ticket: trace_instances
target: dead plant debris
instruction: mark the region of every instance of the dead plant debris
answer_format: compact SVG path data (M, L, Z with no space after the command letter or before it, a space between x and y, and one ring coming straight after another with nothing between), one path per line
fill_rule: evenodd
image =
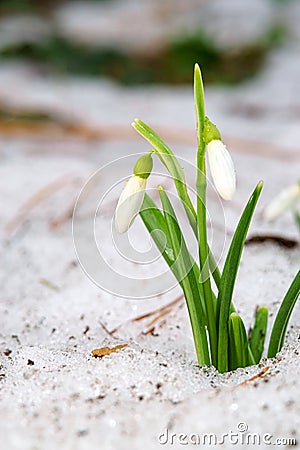
M260 378L263 378L265 374L270 368L270 366L266 366L266 367L262 369L259 373L244 381L239 385L245 385Z
M93 357L102 358L102 357L110 355L110 354L122 349L128 346L128 344L121 344L123 345L118 345L114 347L110 348L111 347L104 347L92 350L92 352L91 352Z
M282 247L284 247L290 249L297 247L299 244L296 240L284 237L283 236L273 235L265 234L267 235L254 235L247 239L245 243L245 245L253 244L257 244L261 243L268 242L274 243Z
M49 280L45 278L40 278L38 281L40 284L54 291L58 291L57 292L61 289L58 286Z
M32 209L33 209L39 204L45 201L49 197L58 191L67 186L71 184L78 183L79 179L78 176L69 175L65 175L53 182L47 185L41 189L28 199L23 204L16 213L14 217L6 224L5 229L6 234L9 236L13 235L19 227L21 227L27 218Z
M28 109L20 110L12 110L7 105L4 109L0 104L0 131L2 136L12 137L16 138L25 136L43 138L46 140L50 139L66 139L67 136L71 139L96 140L111 140L120 139L131 140L137 138L136 134L126 126L120 125L117 127L109 124L94 126L78 121L71 121L62 115L55 116L46 111L37 110L29 111ZM282 148L268 142L242 138L234 136L224 136L224 141L226 141L229 147L233 148L240 153L255 153L277 159L293 160L297 157L294 151L288 148ZM182 144L187 144L194 145L194 139L188 129L183 129L175 130L168 128L156 127L158 133L164 136L166 140Z
M154 317L146 325L146 329L142 330L142 334L151 334L155 329L154 325L162 319L172 311L174 306L183 301L184 296L182 294L170 302L161 307L146 313L137 316L122 323L112 330L109 331L104 325L105 324L100 323L101 327L111 336L112 336L117 332L124 326L128 325L130 323L138 322L150 317Z

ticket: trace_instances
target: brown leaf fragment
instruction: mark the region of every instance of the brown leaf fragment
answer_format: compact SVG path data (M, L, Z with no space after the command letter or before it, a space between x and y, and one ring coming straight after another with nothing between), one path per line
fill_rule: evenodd
M114 347L110 348L111 347L104 347L97 349L92 350L92 356L95 357L101 358L105 356L107 356L129 345L127 344L121 344L123 345L118 345Z

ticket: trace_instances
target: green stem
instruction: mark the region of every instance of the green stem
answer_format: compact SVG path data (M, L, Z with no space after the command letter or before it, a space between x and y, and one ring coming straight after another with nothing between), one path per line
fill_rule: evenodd
M197 158L197 179L196 183L197 197L197 206L199 255L199 259L201 272L199 281L203 286L203 291L206 308L211 355L212 362L217 368L217 338L216 319L213 307L211 285L209 267L209 252L207 240L206 217L206 189L207 185L206 176L205 155L204 128L205 119L204 100L204 93L202 79L200 69L198 65L195 66L194 90L197 128L198 147Z
M186 196L184 204L184 207L189 220L189 222L194 233L198 241L199 237L198 234L197 215L193 205L187 192L186 191ZM211 272L215 282L218 290L221 278L221 274L213 254L210 248L208 247L209 252L208 256L209 264L209 268Z

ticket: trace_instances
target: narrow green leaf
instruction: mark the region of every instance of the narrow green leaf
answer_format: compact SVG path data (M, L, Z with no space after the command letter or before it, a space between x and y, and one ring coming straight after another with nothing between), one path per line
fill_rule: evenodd
M231 313L229 317L228 327L229 341L229 370L234 370L241 367L246 367L248 364L248 344L246 332L244 324L240 316L236 313Z
M157 154L165 166L172 176L180 197L180 199L182 196L188 206L191 201L187 193L185 176L183 170L174 154L165 142L145 123L138 119L134 119L136 120L132 124L136 131L140 134L157 150ZM188 214L192 214L192 210L191 207Z
M144 201L140 211L140 215L146 227L162 255L178 281L181 281L180 274L176 271L177 267L175 263L175 254L169 234L169 230L164 216L150 197L145 193ZM192 268L194 273L195 279L199 280L199 267L195 262ZM201 302L205 317L204 321L207 325L205 306L203 295L200 288ZM216 307L216 298L213 294L214 310Z
M172 244L170 239L169 232L165 219L163 215L159 209L150 197L146 193L144 199L141 209L139 213L146 227L154 241L159 250L162 254L164 258L169 266L171 268L174 263L175 259Z
M300 234L300 213L298 211L294 211L294 216L295 222L297 226L297 228Z
M217 307L217 317L219 333L218 338L218 370L222 373L228 371L228 321L235 282L240 261L246 237L255 208L262 189L263 184L261 181L256 187L249 200L244 210L237 227L232 240L223 269L218 296Z
M257 309L255 317L255 322L250 334L249 341L249 345L256 364L260 361L264 348L264 344L267 330L268 318L268 311L267 307L263 306Z
M250 347L248 342L248 365L255 365L256 363Z
M284 298L278 311L274 322L272 330L268 350L268 357L275 357L276 355L281 349L284 343L285 336L288 323L292 312L298 298L300 294L300 269L294 279Z
M179 226L175 213L170 201L162 187L159 187L159 192L164 212L165 219L169 230L169 234L175 254L176 262L181 278L180 283L185 295L191 323L199 365L210 364L210 357L208 347L205 322L206 322L205 313L202 306L200 289L193 268L196 264L189 253L182 233Z

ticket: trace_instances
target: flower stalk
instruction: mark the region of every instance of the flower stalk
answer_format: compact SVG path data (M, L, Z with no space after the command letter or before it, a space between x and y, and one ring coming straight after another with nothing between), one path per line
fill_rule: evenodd
M201 273L199 282L203 287L203 293L206 306L211 356L212 364L217 365L217 333L215 315L213 308L211 283L209 269L209 253L207 240L206 217L206 191L207 183L206 178L205 149L206 147L204 138L205 118L204 93L202 78L199 66L196 64L194 75L194 93L196 116L196 123L198 144L197 159L197 178L196 182L197 198L198 235L199 249L199 257Z

